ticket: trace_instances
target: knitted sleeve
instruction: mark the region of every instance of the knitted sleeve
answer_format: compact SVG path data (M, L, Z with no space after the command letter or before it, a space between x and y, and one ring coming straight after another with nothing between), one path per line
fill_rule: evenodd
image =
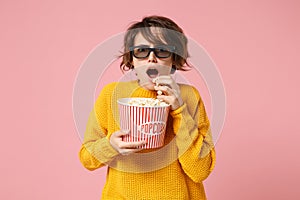
M80 160L84 167L90 170L94 170L103 166L113 160L113 158L117 156L118 152L112 147L107 136L108 117L107 113L108 107L108 98L110 98L111 89L112 85L108 85L101 91L100 95L95 104L94 108L90 114L87 125L82 146L79 153Z
M179 161L185 173L195 182L200 182L207 178L213 169L215 162L215 152L211 134L209 121L205 110L204 105L198 92L195 88L192 87L192 91L184 87L182 89L182 96L184 97L188 96L188 98L184 98L184 105L170 113L173 118L173 125L174 131L176 135L176 143L178 148L179 154Z

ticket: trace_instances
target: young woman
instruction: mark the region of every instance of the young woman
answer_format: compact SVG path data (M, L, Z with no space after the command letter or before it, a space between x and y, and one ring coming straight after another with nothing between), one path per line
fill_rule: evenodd
M204 105L198 92L193 86L176 83L172 77L176 70L186 70L189 66L187 62L188 53L187 48L187 40L182 30L175 22L168 18L160 16L149 16L129 27L124 37L124 51L120 65L122 70L134 70L139 80L126 82L116 82L106 85L101 92L90 115L79 156L83 166L90 170L94 170L106 165L108 166L107 179L102 195L102 199L179 199L196 200L207 199L202 182L213 170L215 162L215 153L210 131L210 125L205 110ZM117 99L125 97L143 97L156 98L169 104L170 108L164 144L162 148L146 150L139 147L148 141L132 142L125 142L121 138L129 133L120 130L118 115Z

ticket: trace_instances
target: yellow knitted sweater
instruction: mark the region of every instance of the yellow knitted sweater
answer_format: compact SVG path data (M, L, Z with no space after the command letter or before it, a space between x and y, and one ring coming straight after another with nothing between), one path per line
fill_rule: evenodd
M170 111L166 129L165 145L159 149L145 150L129 155L121 155L110 145L109 138L111 134L119 130L119 121L117 99L127 97L143 97L156 98L156 91L151 91L141 88L136 81L129 82L111 83L104 87L101 92L90 115L81 149L79 153L80 160L84 167L90 170L94 170L103 166L108 165L107 178L105 186L102 193L102 199L106 199L117 200L121 199L136 200L162 200L166 199L171 200L199 200L206 199L206 197L202 181L208 177L214 167L215 161L215 153L209 127L209 122L205 110L204 105L197 90L193 87L188 85L180 84L181 95L184 102L183 106L175 110Z

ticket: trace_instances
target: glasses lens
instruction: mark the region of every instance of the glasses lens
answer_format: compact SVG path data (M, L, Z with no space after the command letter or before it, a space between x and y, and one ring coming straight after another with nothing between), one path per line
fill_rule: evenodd
M155 50L155 55L160 58L166 58L170 56L171 54L170 50L168 48L162 47L158 47L160 48L155 48L154 52Z
M151 51L153 51L156 57L161 58L167 58L171 56L174 51L174 48L176 47L170 46L165 46L152 48L148 47L139 46L135 47L131 47L130 50L131 51L133 52L134 57L139 58L147 58L150 54Z
M133 53L135 57L140 58L146 58L148 56L149 52L149 48L145 47L136 47L135 49L134 47Z

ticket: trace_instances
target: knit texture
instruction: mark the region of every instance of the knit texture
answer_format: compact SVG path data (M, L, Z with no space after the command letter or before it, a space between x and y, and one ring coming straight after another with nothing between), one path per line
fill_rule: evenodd
M144 150L140 152L129 155L121 155L111 146L109 139L112 133L120 130L118 112L117 99L127 97L143 97L156 98L156 91L151 91L141 88L136 81L128 82L112 83L105 86L102 90L89 117L83 143L79 154L80 160L84 167L90 170L94 170L106 165L108 165L107 178L105 186L102 193L102 199L110 199L114 200L125 199L133 200L146 199L161 200L165 199L172 200L199 200L206 199L205 193L202 181L206 179L213 169L215 164L215 153L212 139L209 127L209 121L205 111L204 105L198 92L194 87L188 85L180 84L180 91L184 103L180 108L170 111L166 129L165 143L164 146L158 149Z

